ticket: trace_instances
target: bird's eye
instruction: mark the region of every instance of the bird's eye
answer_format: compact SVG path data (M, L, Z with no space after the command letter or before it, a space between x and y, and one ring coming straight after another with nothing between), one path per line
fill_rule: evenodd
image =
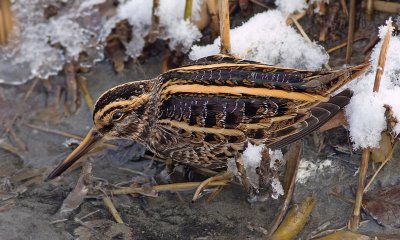
M113 122L114 121L117 121L121 119L123 115L123 113L121 112L115 112L112 117Z

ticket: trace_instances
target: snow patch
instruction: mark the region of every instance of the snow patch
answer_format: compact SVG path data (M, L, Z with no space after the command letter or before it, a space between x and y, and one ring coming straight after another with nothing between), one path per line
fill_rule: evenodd
M241 26L231 30L231 50L234 55L240 58L266 63L268 64L295 68L312 69L318 69L328 61L328 55L324 48L314 43L308 43L292 26L287 26L285 17L279 10L272 10L255 15L247 22ZM195 60L210 55L219 53L220 38L217 38L212 45L200 46L193 46L189 56L190 59Z
M309 179L314 178L318 175L323 173L332 172L336 171L336 168L332 166L332 160L326 159L328 160L318 161L315 163L309 160L305 159L301 159L298 170L296 178L296 182L303 184L305 184Z
M192 23L188 20L183 19L186 0L177 0L173 1L167 0L161 0L159 8L156 13L160 18L160 25L164 30L161 37L165 39L169 39L169 46L171 49L175 49L178 47L182 47L182 52L187 52L191 47L194 41L198 40L202 36L198 28ZM194 19L199 18L199 14L203 0L195 0L192 6L192 10L194 17Z
M256 172L256 168L260 166L260 164L262 157L262 151L265 145L254 145L250 143L248 143L248 145L243 154L244 168L245 166L246 173L249 178L251 184L254 186L258 187L259 185L259 176Z
M300 12L305 10L308 6L307 1L305 0L276 0L275 3L275 4L279 10L283 13L287 15L296 12Z

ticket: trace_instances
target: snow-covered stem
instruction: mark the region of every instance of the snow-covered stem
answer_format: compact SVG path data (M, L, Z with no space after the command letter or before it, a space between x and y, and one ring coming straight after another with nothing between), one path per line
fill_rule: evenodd
M364 190L365 192L365 182L370 154L370 148L364 148L362 154L362 161L361 159L359 178L356 196L353 212L350 222L350 229L353 231L357 231L359 224L359 218L362 201ZM379 90L382 75L383 75L386 59L387 52L389 45L390 38L393 28L391 18L387 22L387 30L385 34L384 40L381 48L378 61L378 65L375 77L374 87L373 88L373 92L377 93Z
M374 85L373 90L373 92L378 92L379 90L381 80L384 70L386 59L388 49L391 35L393 29L391 20L388 20L387 23L387 30L381 49L378 61L378 67L376 72Z
M229 8L229 1L227 0L219 0L219 10L220 28L221 42L221 46L220 53L225 54L230 54L231 52L230 37L230 29Z

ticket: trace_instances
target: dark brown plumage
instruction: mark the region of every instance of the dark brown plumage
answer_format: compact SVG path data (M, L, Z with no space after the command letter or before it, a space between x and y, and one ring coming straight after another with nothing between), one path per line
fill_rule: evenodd
M210 168L225 167L227 158L243 151L246 143L263 144L271 148L280 148L303 137L319 127L333 116L348 103L352 94L351 90L344 90L335 96L329 97L332 93L364 71L370 63L333 71L309 71L272 66L238 59L224 55L216 55L201 59L190 64L167 72L154 79L127 83L113 88L104 93L97 102L93 114L94 128L80 147L76 150L49 175L50 179L59 175L83 154L100 136L112 138L126 138L140 142L159 157L191 165L199 165Z

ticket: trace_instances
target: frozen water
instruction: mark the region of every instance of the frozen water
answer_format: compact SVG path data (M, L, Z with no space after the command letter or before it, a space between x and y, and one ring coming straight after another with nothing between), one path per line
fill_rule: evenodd
M103 46L106 37L120 20L127 19L132 27L132 40L126 44L126 50L128 55L135 58L140 55L145 44L144 38L149 34L152 26L152 15L153 1L147 0L133 0L121 1L115 12L106 14L99 11L97 6L106 0L92 0L86 1L82 0L66 1L62 2L54 0L22 0L14 2L12 8L15 14L16 25L11 35L9 43L5 46L0 47L0 83L20 84L34 77L45 78L58 73L66 62L76 60L80 52L85 51L89 56L89 60L83 63L86 67L103 58ZM173 49L178 48L182 51L187 51L191 47L193 42L201 37L200 31L189 21L183 19L185 0L174 1L162 0L157 13L160 17L160 37L169 40L169 46ZM51 5L57 7L58 11L56 16L46 19L43 14L45 7ZM194 0L193 5L193 19L198 19L200 7L204 0ZM62 47L53 47L58 44Z
M0 47L0 69L6 69L6 71L0 71L0 82L14 84L22 83L34 77L47 78L58 73L62 68L65 62L74 60L78 57L80 52L89 48L93 48L97 51L92 56L92 61L94 62L102 58L102 51L92 39L102 20L95 10L96 5L104 2L104 0L78 1L69 2L62 6L59 1L51 0L33 0L31 1L15 1L12 6L15 17L16 24L10 37L10 43L4 46ZM51 4L58 7L59 11L57 15L48 19L43 16L44 8ZM62 48L52 47L56 44L60 44Z

